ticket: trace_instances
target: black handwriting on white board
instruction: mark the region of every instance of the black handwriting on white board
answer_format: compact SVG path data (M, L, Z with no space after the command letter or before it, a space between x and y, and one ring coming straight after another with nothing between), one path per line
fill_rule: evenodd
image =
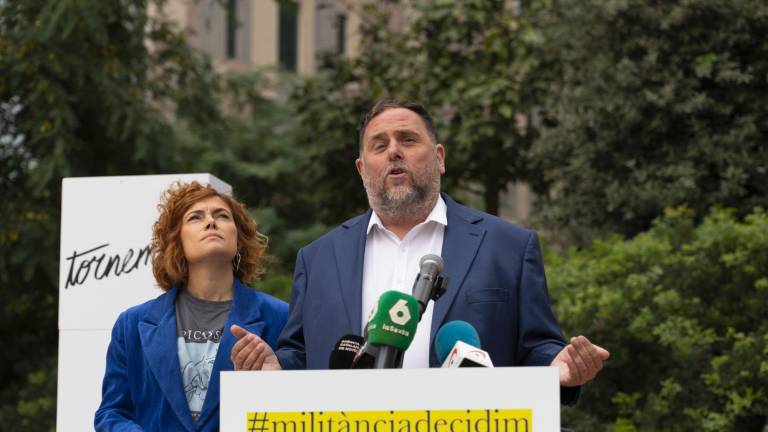
M84 284L90 278L100 280L111 276L118 277L132 272L142 266L148 266L151 256L151 249L149 245L136 250L129 248L123 255L116 253L106 253L103 249L109 247L109 242L84 251L74 251L66 259L69 263L69 269L64 289Z

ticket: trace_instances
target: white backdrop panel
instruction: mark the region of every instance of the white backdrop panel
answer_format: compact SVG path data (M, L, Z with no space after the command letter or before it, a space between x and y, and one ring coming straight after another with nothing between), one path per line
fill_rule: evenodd
M101 387L105 366L106 352L115 320L123 310L156 297L162 293L154 281L148 256L152 225L158 215L157 206L163 192L178 179L187 182L195 180L204 184L210 184L223 193L231 193L231 186L208 173L191 174L68 178L62 180L62 200L59 299L59 343L57 417L57 431L79 431L93 430L93 417L101 399Z
M93 430L94 414L101 401L101 386L105 368L106 350L110 340L111 330L66 330L59 333L59 346L57 400L57 431L84 431Z
M188 182L194 180L211 185L224 192L231 192L231 186L209 174L186 174L179 175L124 176L112 177L66 178L62 182L62 199L59 298L59 329L111 329L119 313L129 307L155 297L161 293L152 276L149 249L152 225L158 216L157 207L162 192L177 179Z

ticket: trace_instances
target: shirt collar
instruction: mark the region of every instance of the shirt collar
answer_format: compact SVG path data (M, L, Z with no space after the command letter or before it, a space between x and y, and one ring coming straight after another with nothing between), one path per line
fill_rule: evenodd
M438 193L438 199L432 210L424 221L416 226L431 222L435 222L444 226L447 226L447 207L441 195ZM373 210L367 227L366 234L370 234L371 231L375 225L381 229L386 229L375 211Z

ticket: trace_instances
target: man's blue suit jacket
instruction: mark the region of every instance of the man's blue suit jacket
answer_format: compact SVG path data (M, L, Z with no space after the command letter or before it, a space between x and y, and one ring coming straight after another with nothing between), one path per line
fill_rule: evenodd
M443 193L447 208L447 218L442 253L449 282L447 292L435 302L431 330L430 367L440 367L433 345L435 333L444 323L454 320L465 320L476 328L480 336L482 348L487 351L496 366L536 366L549 365L555 356L565 345L560 328L551 310L538 240L535 232L515 226L496 217L458 204ZM351 219L299 251L295 269L288 322L278 342L277 356L284 369L327 369L331 351L340 337L346 334L361 334L362 324L362 278L367 225L371 214L370 210L365 214Z
M113 329L107 356L102 401L95 417L95 430L103 431L219 431L219 411L220 371L234 369L229 355L236 339L229 330L231 325L236 324L259 336L273 347L287 319L288 308L286 303L244 285L236 278L233 285L233 303L219 345L202 411L196 429L192 418L183 388L178 355L175 303L179 288L175 287L155 299L129 309L120 315Z

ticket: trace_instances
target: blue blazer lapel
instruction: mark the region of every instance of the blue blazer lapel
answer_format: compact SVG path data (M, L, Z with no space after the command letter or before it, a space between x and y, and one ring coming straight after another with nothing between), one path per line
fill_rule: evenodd
M165 295L158 298L143 320L138 325L142 348L148 364L163 393L171 408L188 431L194 431L194 424L184 392L182 383L177 348L177 343L175 305L175 299L179 289L174 287Z
M237 341L229 329L234 323L254 334L260 336L266 325L262 317L260 299L255 296L250 296L249 290L254 290L243 284L236 278L233 283L233 299L231 311L223 330L210 378L206 396L198 423L200 425L206 424L214 413L218 411L220 399L220 371L233 370L233 364L230 357L232 348Z
M339 281L339 286L342 292L341 296L351 327L351 332L357 334L362 327L361 309L362 305L362 279L367 225L372 213L371 209L365 214L349 220L342 224L343 229L338 235L334 236L334 251Z
M447 225L445 229L443 242L442 255L445 265L444 273L448 276L448 285L446 293L435 302L431 327L430 346L434 338L435 334L442 325L447 313L461 288L485 235L486 230L476 224L483 219L483 214L469 209L458 204L446 195L442 194L447 207Z

